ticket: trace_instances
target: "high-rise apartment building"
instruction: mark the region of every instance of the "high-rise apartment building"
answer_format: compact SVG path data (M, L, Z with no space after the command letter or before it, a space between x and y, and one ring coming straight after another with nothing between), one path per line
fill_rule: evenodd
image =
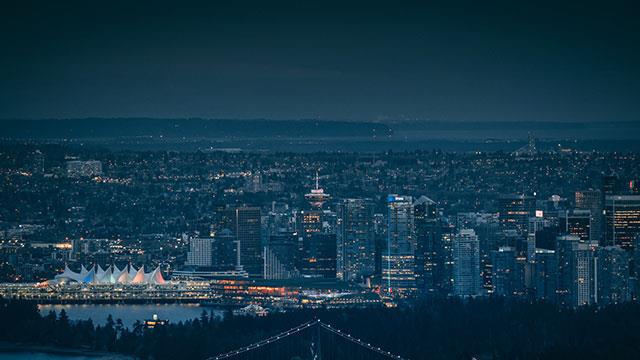
M387 200L387 206L388 212L387 219L388 223L387 228L387 248L382 257L382 266L383 270L382 277L383 285L388 293L392 296L397 296L401 297L414 295L417 289L416 284L416 267L415 256L416 246L413 205L413 200L411 196L388 195Z
M372 201L368 199L346 199L338 204L338 213L337 250L338 278L348 281L359 281L375 272L375 240L373 219L374 207Z
M479 242L478 237L473 229L462 229L453 237L453 294L457 296L476 296L481 294L481 285Z

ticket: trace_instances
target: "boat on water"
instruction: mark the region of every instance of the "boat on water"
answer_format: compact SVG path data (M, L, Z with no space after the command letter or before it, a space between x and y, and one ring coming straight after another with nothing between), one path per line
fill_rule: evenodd
M149 320L145 320L143 324L146 329L153 329L157 327L163 326L168 324L169 320L159 319L158 315L157 314L153 314L152 319Z

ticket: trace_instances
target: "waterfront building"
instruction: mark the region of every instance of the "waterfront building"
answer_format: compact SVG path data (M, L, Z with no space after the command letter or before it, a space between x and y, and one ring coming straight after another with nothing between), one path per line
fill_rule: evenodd
M239 249L240 245L237 238L230 229L223 229L223 230L215 234L212 246L212 260L211 267L216 270L221 270L221 271L234 269L238 270L242 270L242 268L239 255L240 253Z
M296 233L283 233L276 235L271 235L267 244L264 249L264 257L265 261L264 270L264 279L288 279L300 277L300 272L296 265L298 262L298 239Z
M231 220L230 229L235 235L238 242L239 252L239 265L252 277L259 278L263 276L263 249L261 241L261 211L259 207L236 207L228 210Z
M212 267L212 261L213 247L214 239L212 238L191 238L189 241L189 250L187 254L187 260L185 265L189 266L204 267Z
M337 256L336 235L325 233L314 233L309 236L303 238L302 252L300 256L300 272L302 276L316 278L336 278L336 272Z
M66 265L63 273L56 275L54 279L49 281L50 284L61 284L76 283L96 285L99 284L111 285L120 284L146 285L164 285L166 282L159 267L148 273L146 273L143 266L139 269L135 269L134 265L127 265L124 269L120 270L117 266L113 265L104 270L99 265L87 269L83 264L79 273L73 271Z

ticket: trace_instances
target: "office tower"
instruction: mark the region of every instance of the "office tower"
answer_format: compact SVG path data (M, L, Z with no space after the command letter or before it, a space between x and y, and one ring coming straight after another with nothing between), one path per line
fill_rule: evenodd
M512 247L500 247L499 249L491 252L492 276L493 294L497 296L503 296L510 297L514 295L516 288L517 279L516 262L516 249Z
M374 260L375 268L375 272L376 276L381 277L382 273L382 255L386 252L387 248L386 243L386 221L384 215L385 214L377 213L373 215L373 227L375 242L375 256Z
M571 290L573 282L572 273L572 249L574 243L579 243L580 239L578 236L572 235L564 235L566 236L557 237L555 251L557 256L558 262L557 270L558 274L557 293L557 300L560 305L565 306L570 306L571 302L570 295L571 297Z
M492 276L491 252L504 244L500 242L501 238L498 234L501 232L498 213L474 212L472 213L457 213L456 227L462 229L466 228L474 230L478 236L480 244L480 261L483 289L489 294L493 293Z
M457 296L473 296L480 295L481 291L480 256L479 255L479 240L473 229L462 229L457 233L453 239L453 294Z
M591 233L590 237L592 241L602 242L603 222L603 196L602 192L595 190L588 190L584 191L577 191L575 194L575 205L577 209L586 210L590 210L591 214Z
M262 277L263 265L263 250L261 242L261 210L257 207L238 207L227 209L225 213L228 220L229 228L235 236L238 242L239 252L239 265L248 273L250 277Z
M528 227L528 222L530 217L534 216L535 212L535 197L522 194L510 194L506 195L502 195L498 198L499 216L501 224L507 229L514 229L522 234L526 234Z
M605 198L605 244L608 246L620 246L626 250L631 250L634 244L634 240L640 233L640 195L607 195Z
M211 267L217 270L230 270L234 269L241 270L239 254L239 243L236 237L230 229L223 229L223 230L215 234L213 239Z
M202 267L211 267L212 265L213 244L214 240L213 238L191 238L189 245L189 251L187 254L187 261L185 265L191 266Z
M573 235L558 236L556 252L558 256L558 303L563 306L575 307L592 304L595 299L596 290L595 283L595 277L594 244L585 243L580 240L579 236Z
M295 224L295 218L287 203L273 201L272 204L271 209L268 214L268 222L267 220L268 231L267 235L276 235L281 233L294 232L296 231Z
M562 234L579 236L581 241L591 241L591 224L592 218L590 210L575 209L570 211L568 210L561 211L559 215L559 228Z
M298 254L298 243L297 234L293 233L283 233L276 235L271 235L267 244L264 249L264 279L288 279L300 277L300 273L296 266Z
M80 177L90 177L97 176L102 174L102 164L100 161L92 160L84 161L75 160L71 161L67 161L66 165L67 175L69 177L75 178Z
M557 298L556 289L557 291L558 267L558 262L555 250L541 249L536 249L536 258L534 266L534 280L535 296L538 300L555 303Z
M375 239L373 223L373 217L374 207L372 201L368 199L344 199L338 206L338 216L339 222L337 236L338 244L337 256L338 270L338 278L348 281L359 281L375 272Z
M309 236L303 238L302 250L299 269L302 276L306 277L321 278L336 278L336 267L337 263L336 254L336 234L320 233L314 233Z
M442 228L437 216L436 202L424 196L422 196L414 202L414 218L416 242L416 252L415 256L416 266L416 283L419 293L433 295L437 290L437 282L442 266L442 261L441 255L443 251L442 246Z
M296 214L297 229L299 236L304 237L308 237L314 234L319 234L323 232L323 212L318 210L303 210Z
M408 196L389 195L387 198L388 213L387 218L388 223L387 230L387 248L382 257L383 266L382 280L387 292L391 295L401 297L413 295L416 290L415 259L415 252L416 246L414 222L413 203L412 197Z
M630 286L629 282L630 272L630 257L628 251L618 246L601 247L597 251L597 271L596 275L597 283L597 298L598 304L602 306L630 301Z

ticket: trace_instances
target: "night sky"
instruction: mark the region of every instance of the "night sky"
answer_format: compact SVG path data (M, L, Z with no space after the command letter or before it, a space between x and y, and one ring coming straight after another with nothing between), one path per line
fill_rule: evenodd
M353 2L298 1L289 3L233 1L181 2L111 1L36 1L14 0L12 5L5 1L0 10L0 118L148 117L170 117L381 120L409 119L451 121L640 121L640 7L630 2L567 2L475 1L447 1L447 5L402 5L392 0L383 3Z

